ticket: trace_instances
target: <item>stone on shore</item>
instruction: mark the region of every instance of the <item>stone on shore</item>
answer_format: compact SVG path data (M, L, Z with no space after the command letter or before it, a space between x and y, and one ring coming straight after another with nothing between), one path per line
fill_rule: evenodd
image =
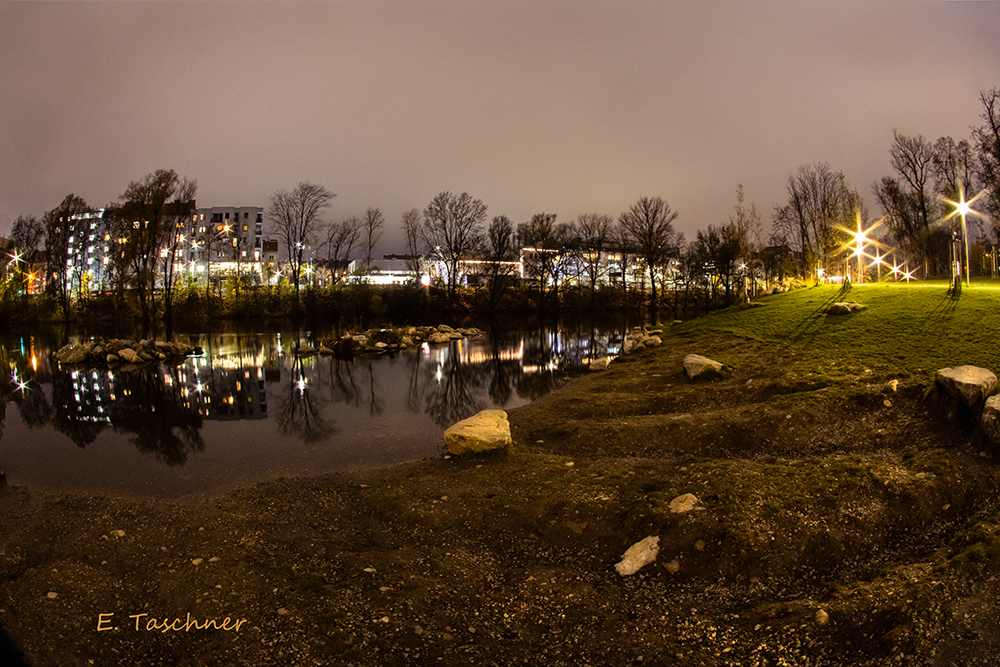
M453 425L444 432L444 440L451 454L456 455L489 453L503 450L512 444L509 421L506 412L502 410L483 410L475 415Z
M633 574L646 565L655 561L659 551L659 536L653 536L651 535L633 545L624 553L620 562L615 565L616 571L623 576L628 576Z
M119 358L123 360L128 363L137 363L141 361L138 354L134 349L125 347L120 350L118 354Z
M598 371L602 371L606 370L609 364L609 360L608 357L602 357L592 361L589 366L589 370L593 372Z
M725 376L725 367L722 363L697 354L689 354L684 359L683 364L685 372L688 378L693 381L698 380L708 380L720 378Z
M971 410L976 411L982 408L986 400L996 387L997 383L997 378L995 374L987 369L968 365L952 368L944 368L937 371L936 376L936 383L941 386L949 396L964 403Z
M446 344L450 343L452 339L450 335L446 333L440 332L433 332L428 336L427 341L428 343L436 345Z

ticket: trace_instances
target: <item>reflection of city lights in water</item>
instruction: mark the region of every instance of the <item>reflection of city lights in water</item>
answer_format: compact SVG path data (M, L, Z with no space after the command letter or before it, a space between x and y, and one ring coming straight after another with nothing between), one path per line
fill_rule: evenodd
M300 393L300 394L304 394L307 383L307 379L301 375L297 383L297 387Z

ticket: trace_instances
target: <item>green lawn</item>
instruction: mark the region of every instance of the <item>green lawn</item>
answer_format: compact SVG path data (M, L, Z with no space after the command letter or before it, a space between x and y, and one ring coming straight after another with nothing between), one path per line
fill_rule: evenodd
M684 324L685 334L696 335L717 332L736 334L765 342L780 343L796 350L874 367L892 367L908 372L930 371L947 366L974 365L1000 372L1000 287L981 280L957 296L950 295L946 282L859 285L845 290L837 286L816 286L761 298L764 307L740 309L730 308ZM852 301L867 305L866 310L846 315L826 315L827 308L837 301Z

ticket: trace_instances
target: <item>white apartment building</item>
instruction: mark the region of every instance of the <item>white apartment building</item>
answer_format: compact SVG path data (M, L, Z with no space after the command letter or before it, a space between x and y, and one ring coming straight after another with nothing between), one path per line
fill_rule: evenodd
M204 279L208 270L214 276L239 272L261 274L263 247L263 207L211 207L196 209L184 231L184 253L178 255L178 261L183 262L183 266L178 268L194 273L200 279Z

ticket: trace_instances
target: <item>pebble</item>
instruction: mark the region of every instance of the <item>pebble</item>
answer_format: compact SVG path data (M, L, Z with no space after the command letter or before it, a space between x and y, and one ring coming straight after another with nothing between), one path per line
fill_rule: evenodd
M819 609L815 614L814 618L817 625L822 626L828 623L829 619L828 613L824 609Z
M216 556L214 556L208 560L210 561L208 562L217 562L221 560L221 558Z
M423 634L424 633L424 629L420 625L416 625L414 628L414 634L418 635L418 636Z
M117 538L121 538L125 536L125 531L120 529L116 529L116 530L111 531L111 534Z
M56 599L58 596L57 592L51 591L47 593L47 597L50 599Z
M196 558L191 560L192 564L196 566L201 564L203 562L203 558Z
M277 611L278 615L287 615L289 612L284 608L279 608Z

